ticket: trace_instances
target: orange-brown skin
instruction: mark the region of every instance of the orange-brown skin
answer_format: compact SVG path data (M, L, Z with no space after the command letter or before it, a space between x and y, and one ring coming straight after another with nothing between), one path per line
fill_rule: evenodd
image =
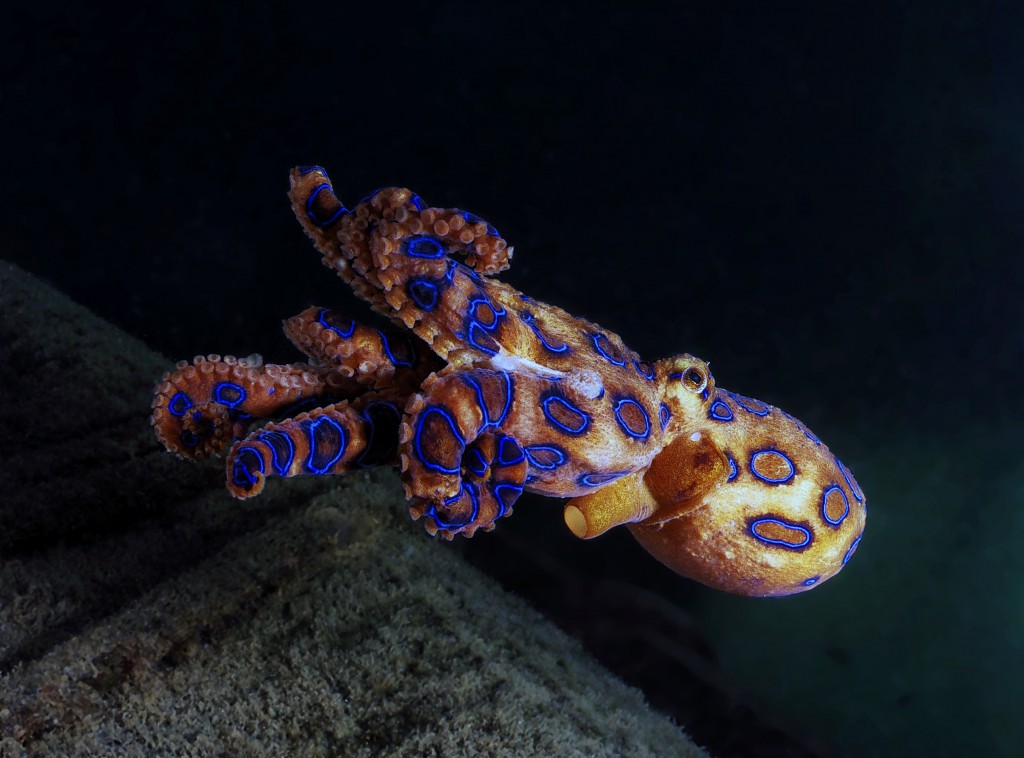
M647 364L612 332L530 298L492 276L507 268L513 251L488 223L461 210L430 208L408 189L381 189L349 210L338 200L323 169L312 167L292 171L290 196L295 214L331 268L394 326L389 331L356 324L324 309L312 308L285 322L286 334L314 363L277 366L216 356L181 364L157 386L152 423L169 450L191 459L218 453L228 447L228 488L237 498L257 495L269 475L338 474L358 466L398 464L414 518L424 517L428 531L447 537L492 529L523 490L571 498L564 510L565 523L578 537L589 538L624 523L649 553L678 572L715 588L746 595L779 595L807 590L837 573L857 547L864 526L865 500L853 477L805 426L777 408L717 388L705 362L686 354ZM250 432L254 421L272 420Z

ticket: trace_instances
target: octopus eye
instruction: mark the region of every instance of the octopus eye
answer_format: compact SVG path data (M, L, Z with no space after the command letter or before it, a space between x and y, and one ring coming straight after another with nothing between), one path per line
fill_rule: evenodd
M682 375L682 381L687 388L695 393L703 391L707 385L707 377L701 370L694 368L690 368Z

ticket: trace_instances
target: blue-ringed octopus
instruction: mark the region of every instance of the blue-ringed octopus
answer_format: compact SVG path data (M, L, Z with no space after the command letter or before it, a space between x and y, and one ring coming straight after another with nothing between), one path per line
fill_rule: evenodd
M385 188L366 196L350 210L340 202L324 169L316 166L292 169L289 195L296 217L330 267L391 326L362 325L326 308L312 307L283 322L286 335L310 360L288 365L264 364L258 354L242 359L212 355L181 362L158 382L151 421L166 449L191 460L227 452L227 488L238 499L258 495L268 477L337 474L367 466L397 465L414 519L423 518L428 532L448 538L494 529L524 491L567 499L563 520L574 535L587 540L623 523L655 558L682 575L717 589L749 596L784 595L804 591L836 575L858 547L865 523L866 498L850 471L805 425L779 408L717 387L706 362L687 353L647 363L609 330L523 294L494 277L508 267L513 251L490 223L467 211L429 207L408 188Z

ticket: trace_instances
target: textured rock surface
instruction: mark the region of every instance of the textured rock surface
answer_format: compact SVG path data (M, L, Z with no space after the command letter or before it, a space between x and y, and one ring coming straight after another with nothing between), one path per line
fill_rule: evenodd
M119 753L406 755L702 755L674 723L650 711L639 694L600 668L569 638L409 522L396 477L386 470L332 481L295 480L273 487L253 505L232 501L223 489L221 467L186 465L161 451L147 424L150 386L170 363L17 268L0 263L0 448L6 465L0 469L0 754Z

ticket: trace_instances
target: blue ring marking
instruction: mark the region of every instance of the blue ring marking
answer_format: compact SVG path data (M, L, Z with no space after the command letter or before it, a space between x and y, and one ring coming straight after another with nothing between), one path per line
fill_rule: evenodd
M257 450L249 446L245 446L240 449L235 459L232 472L232 483L248 491L256 484L256 479L251 473L253 469L264 475L264 461ZM253 457L258 465L254 467L251 461L247 463L245 459L252 459Z
M214 402L224 404L230 408L234 408L246 399L246 392L240 385L230 382L225 381L217 384L213 389L212 398ZM235 394L235 399L231 399L225 395L229 396Z
M304 465L307 470L314 474L325 474L343 455L347 446L347 442L344 427L334 420L328 417L321 417L315 420L303 422L308 437L310 450L307 460ZM317 460L326 443L334 442L328 439L318 439L322 435L321 427L325 427L338 435L337 444L330 444L327 448L330 457L322 462Z
M489 419L489 412L483 394L482 388L478 381L472 376L467 373L461 376L463 382L472 388L475 393L478 407L481 412L483 422L479 431L481 432L488 427L497 424Z
M393 403L385 401L372 401L359 414L365 421L369 430L365 447L356 460L356 465L363 467L371 467L389 460L394 454L397 448L397 434L390 438L385 437L383 441L388 446L378 450L378 443L382 441L378 436L377 421L386 421L386 419L376 417L378 409L384 409L386 414L390 415L393 422L393 427L396 431L401 418L401 412Z
M620 426L626 434L635 439L646 440L649 436L651 428L650 421L647 411L636 401L630 398L621 398L615 404L613 408L616 419ZM644 420L644 426L643 431L636 431L631 428L621 414L622 407L628 405L636 406L642 415Z
M379 188L372 191L366 195L358 201L357 205L360 205L370 200L382 191L383 188Z
M771 448L767 448L756 452L751 456L748 467L753 475L758 479L766 483L774 485L787 483L792 480L796 472L796 467L793 461L785 454L777 450ZM781 457L789 467L789 471L785 476L778 478L772 478L764 476L757 471L756 466L756 462L759 457L765 455L772 455Z
M506 371L497 372L505 379L505 401L500 415L495 419L490 419L490 412L486 404L481 385L475 378L468 374L462 376L462 380L473 389L476 395L477 404L481 411L483 423L480 428L480 432L489 427L499 427L504 421L510 409L512 400L512 379Z
M585 432L589 426L590 420L588 415L575 407L564 398L556 394L550 394L542 400L541 406L543 414L555 427L568 434L576 436ZM574 427L564 424L554 417L550 408L553 403L570 413L579 417L579 423Z
M801 421L785 411L780 412L798 427L808 439L820 447L822 444L821 440Z
M484 223L487 230L487 234L497 237L500 237L495 227L478 216L468 211L463 211L461 214L467 223Z
M610 363L617 366L625 366L625 358L614 358L601 346L601 340L607 343L611 351L617 354L618 350L611 343L608 337L602 333L597 333L592 338L594 346L597 352Z
M424 202L419 195L414 193L409 199L408 202L412 204L416 209L417 211L422 212L424 206Z
M602 486L618 479L630 472L624 471L622 472L608 472L586 473L577 478L577 483L584 486L593 487Z
M457 521L445 522L437 514L437 507L432 505L428 513L435 521L439 528L457 528L465 526L473 521L477 518L479 511L479 500L476 488L471 482L463 482L458 493L452 497L444 501L443 505L450 505L458 501L462 496L463 491L468 492L472 503L472 510L469 518L461 522Z
M435 472L446 474L460 474L460 467L458 463L452 467L447 467L425 458L423 453L421 439L426 419L432 414L440 414L448 424L455 438L464 451L465 445L465 440L460 433L454 420L446 409L440 406L431 406L420 413L414 437L414 448L417 458L424 467Z
M861 491L859 486L853 478L852 474L846 466L835 456L833 456L841 471L847 484L859 503L864 501L863 491Z
M666 377L670 381L682 381L683 372L675 372Z
M557 354L563 353L569 350L569 346L563 342L561 345L553 345L549 343L546 337L535 323L535 318L532 313L524 311L521 315L522 319L532 330L540 341L543 347L550 352ZM527 296L523 296L525 300Z
M512 404L513 390L513 380L510 374L504 370L498 371L505 381L505 403L500 415L494 422L494 426L499 427L503 424L510 410Z
M299 175L304 176L316 172L321 173L329 182L329 178L324 168L318 165L312 165L310 166L299 166L298 169Z
M486 297L477 297L470 301L467 309L475 322L479 324L488 331L492 331L498 326L500 319L506 315L506 310L502 307L497 307ZM492 318L489 324L480 319L475 312L479 304L487 305L491 312Z
M726 453L728 463L730 467L730 473L727 478L727 482L730 482L736 479L739 473L738 467L733 457L730 453Z
M822 499L821 511L824 519L827 523L833 526L839 526L849 514L850 510L849 501L844 491L838 486L833 484L824 491ZM829 495L832 491L836 491L840 493L845 505L845 510L838 519L834 520L829 517L827 509L827 503Z
M807 547L810 543L812 539L811 531L806 527L796 524L790 523L778 518L772 517L763 517L751 521L749 527L749 531L754 538L766 544L775 545L791 549L801 549ZM804 539L800 543L795 543L784 540L763 537L757 533L756 528L763 524L775 524L788 529L792 529L803 534Z
M734 417L731 408L723 400L716 400L710 407L708 413L709 418L718 421L727 422L732 421Z
M409 281L406 287L407 292L416 305L423 310L427 311L431 311L437 306L439 297L439 291L436 283L423 277L415 277Z
M655 380L655 373L654 368L640 363L637 359L633 359L632 363L638 372L648 380Z
M417 258L426 259L442 259L445 255L445 248L438 240L433 237L426 235L416 235L408 238L406 242L406 255Z
M288 434L277 430L259 432L256 439L267 445L271 451L271 465L278 476L286 476L294 458L294 443Z
M517 464L521 462L525 459L525 455L522 449L514 439L504 435L499 442L498 453L498 462L504 466L509 466ZM506 457L506 443L513 448L513 453L511 457Z
M671 412L665 403L661 403L659 411L659 419L662 430L665 429L671 417Z
M728 393L731 398L743 409L755 415L762 417L769 415L770 409L768 405L758 400L733 393ZM759 410L755 404L759 404L764 407Z
M701 392L701 396L700 396L702 400L707 400L709 396L709 392L706 386L705 389Z
M863 534L860 534L854 541L844 556L842 561L842 565L845 566L855 552L861 541Z
M477 349L490 355L495 355L499 352L500 345L488 334L486 329L476 321L471 321L466 332L466 341ZM480 341L485 339L486 343Z
M478 476L485 476L488 466L479 450L475 448L471 448L464 453L463 460L469 470Z
M318 218L312 207L315 200L318 195L325 190L329 191L333 194L333 190L330 184L324 183L315 188L306 201L306 214L316 225L322 228L330 225L342 215L349 212L339 200L339 207L331 217L322 221Z
M563 450L555 446L547 445L532 445L524 448L524 452L532 466L544 470L552 470L562 465L568 460L567 456ZM553 460L545 460L550 456L554 456Z
M187 394L179 391L173 396L168 404L167 409L172 415L180 417L193 405L193 402Z
M199 442L199 438L195 433L190 430L183 430L179 436L179 441L186 447L192 448L197 446Z
M516 500L522 493L523 489L522 486L504 483L493 485L492 490L494 495L500 506L500 510L495 519L503 517ZM506 503L507 497L506 492L513 493Z
M820 580L821 576L814 576L804 580L801 584L804 586L812 586Z
M410 343L406 343L410 350L411 356L409 360L405 361L397 359L391 349L388 336L380 330L375 329L381 340L383 349L388 360L395 366L412 366L415 358L416 352ZM408 339L404 334L400 337L407 340Z
M353 320L349 319L347 329L341 328L327 322L327 315L334 315L326 309L321 309L318 314L317 321L325 330L329 330L334 332L344 339L350 338L354 332L356 324Z

